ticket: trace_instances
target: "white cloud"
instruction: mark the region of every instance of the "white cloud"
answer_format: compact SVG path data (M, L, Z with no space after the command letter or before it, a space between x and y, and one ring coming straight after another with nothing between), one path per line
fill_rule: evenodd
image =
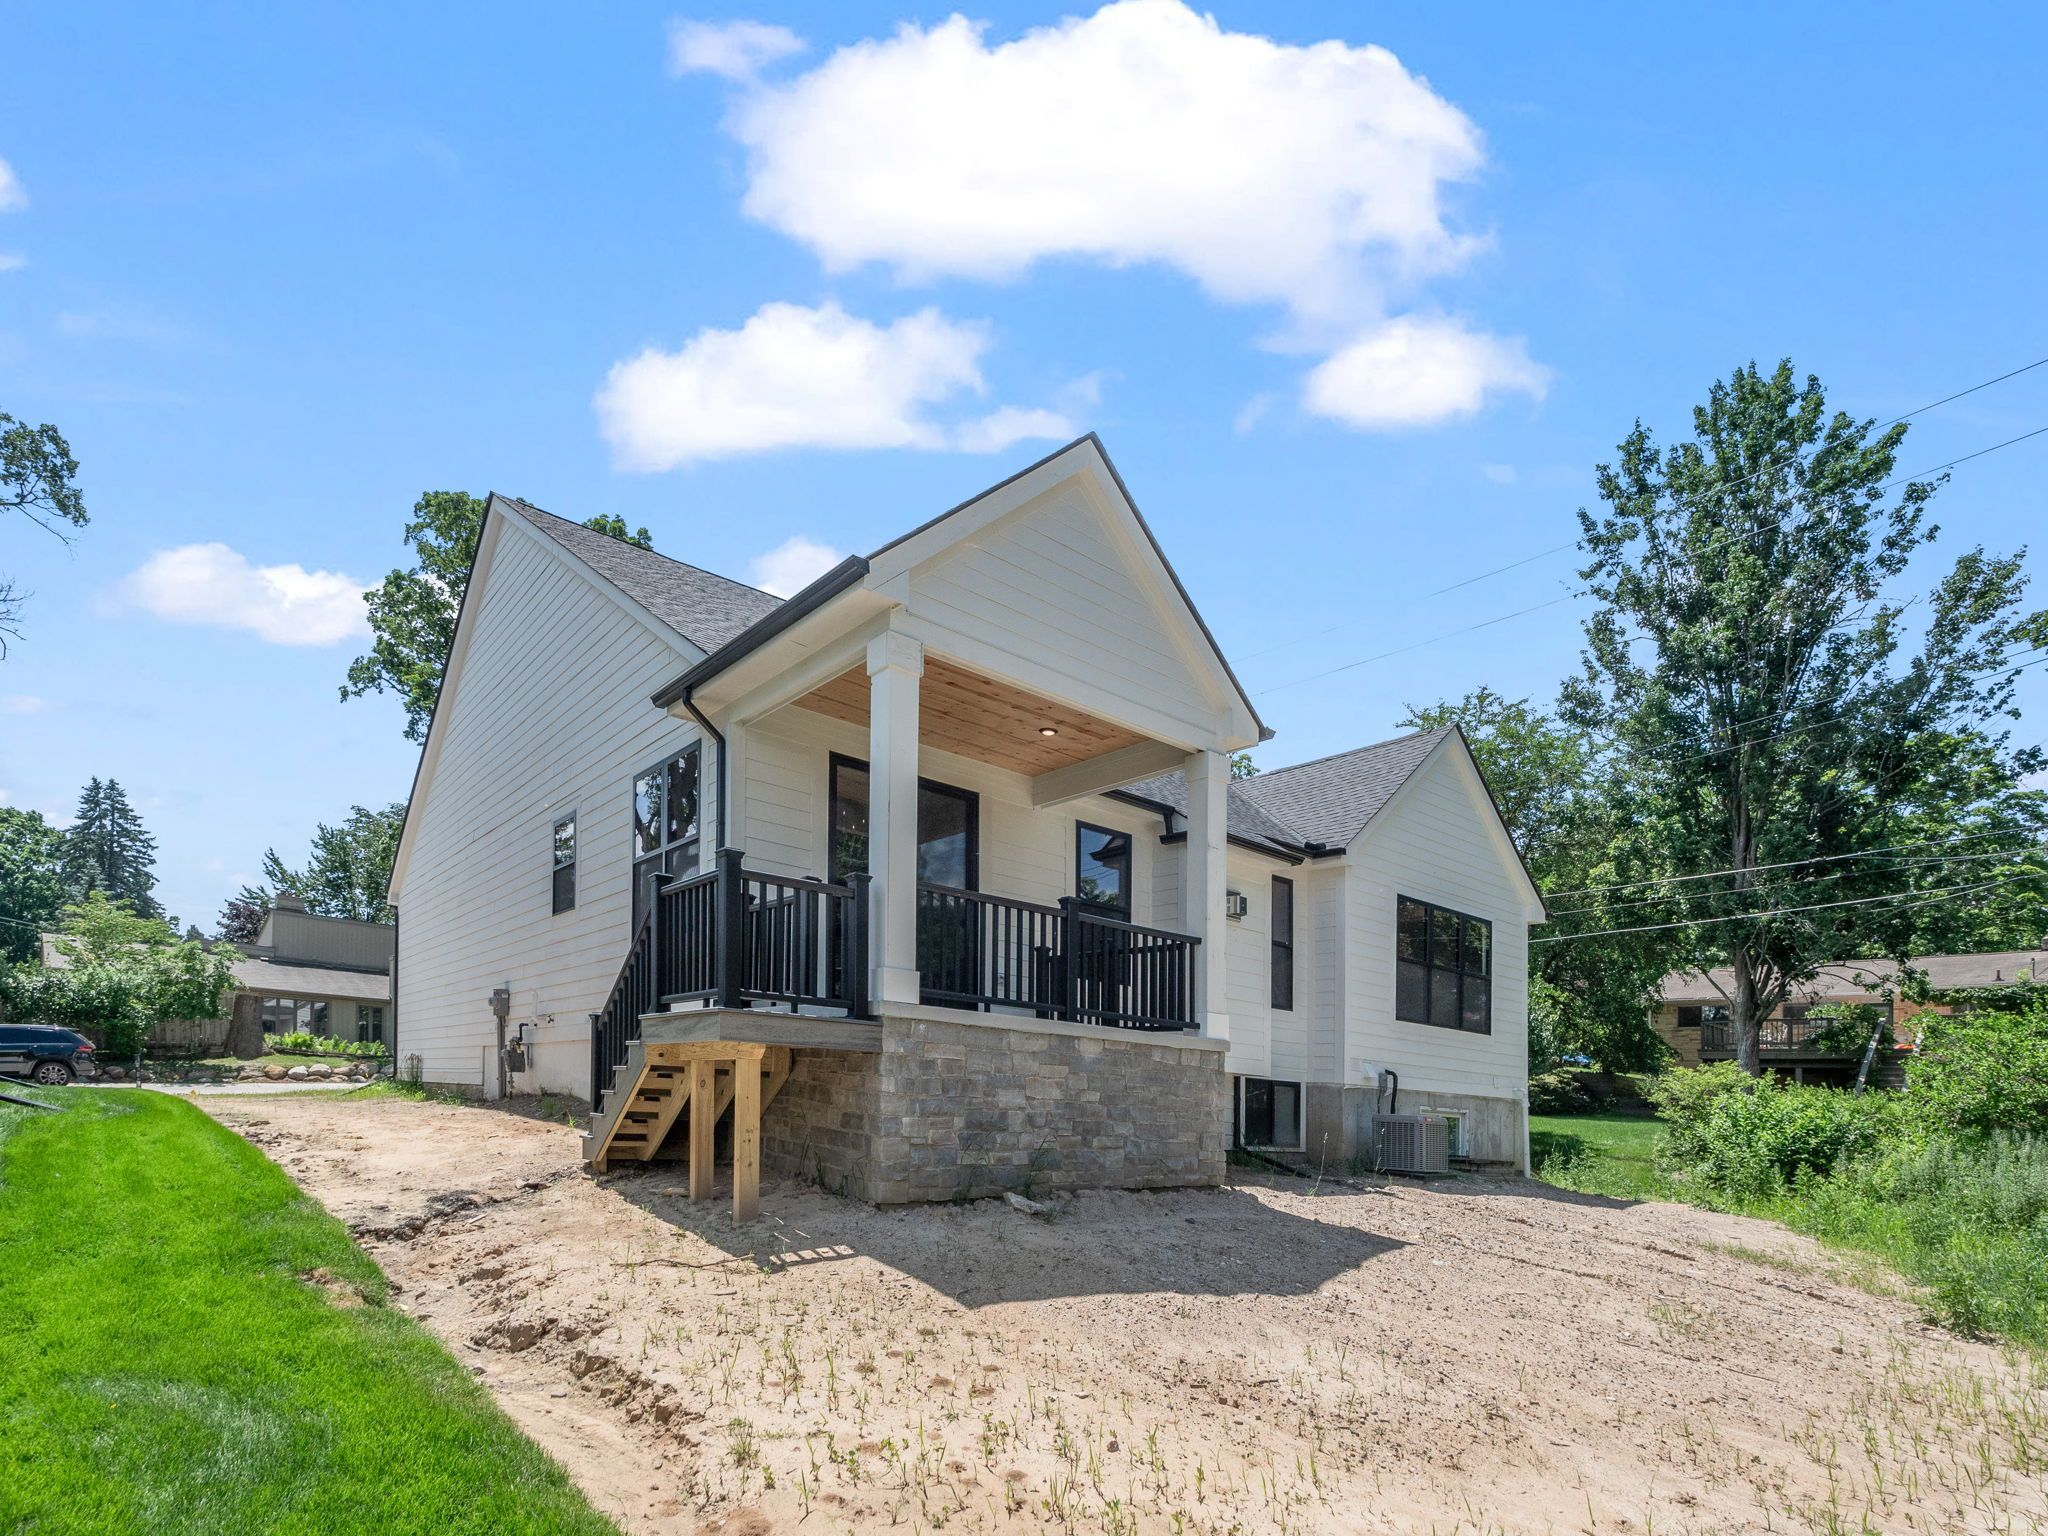
M840 563L845 557L842 552L802 535L795 535L765 554L755 557L750 563L750 576L754 585L779 597L790 597Z
M737 330L702 329L673 353L651 348L614 366L594 402L602 431L622 468L661 470L692 462L795 447L936 449L946 445L947 431L929 418L929 407L961 391L982 392L979 359L988 345L987 330L978 323L953 321L930 307L880 327L829 303L815 309L781 302L765 305Z
M806 45L801 37L786 27L746 20L719 24L675 19L668 25L670 70L676 76L700 71L743 82L751 82L763 67L803 51Z
M1304 404L1310 412L1365 430L1419 426L1477 412L1490 394L1511 390L1541 399L1547 388L1550 372L1530 360L1523 342L1472 332L1454 320L1405 316L1388 321L1349 342L1309 373L1304 388Z
M1246 401L1233 418L1233 431L1240 435L1249 434L1268 415L1274 403L1274 397L1271 392L1262 391L1255 394Z
M748 152L745 212L807 246L835 272L878 262L905 280L1018 278L1038 263L1059 258L1174 269L1222 302L1277 306L1287 321L1274 346L1328 356L1310 396L1341 403L1354 395L1337 384L1363 359L1394 394L1407 388L1395 371L1406 358L1418 365L1408 409L1323 410L1350 425L1415 425L1464 412L1463 395L1442 393L1441 354L1387 352L1388 338L1442 329L1388 317L1418 304L1426 282L1460 268L1487 240L1453 226L1445 190L1476 175L1485 158L1477 126L1385 48L1331 40L1301 46L1228 29L1177 0L1118 0L1093 13L992 43L987 26L959 16L844 47L795 78L763 82L755 72L760 56L715 30L696 46L697 65L739 82L725 130ZM1535 373L1517 343L1500 342L1488 375L1507 387Z
M1021 441L1038 440L1064 441L1079 436L1075 422L1061 412L1045 408L1004 407L960 426L954 432L953 445L961 451L971 453L997 453Z
M15 173L7 161L0 158L0 212L19 210L27 205L28 198Z
M37 696L21 694L0 695L0 715L13 716L23 716L43 713L47 708L47 701Z
M1383 48L1330 41L1303 48L1228 30L1174 0L1126 0L989 47L983 26L956 15L928 30L906 23L889 39L847 46L798 79L746 89L727 123L751 157L745 211L811 247L835 270L880 261L912 276L1013 277L1041 259L1064 256L1173 266L1227 302L1279 302L1302 318L1353 318L1388 277L1455 266L1473 244L1447 228L1439 188L1474 173L1483 157L1477 128Z
M1485 479L1497 485L1512 485L1517 481L1518 475L1516 466L1512 464L1484 463L1480 465L1480 472Z
M288 564L257 566L226 544L211 541L159 551L115 587L116 601L170 622L246 631L273 645L326 646L368 634L363 583L344 574Z
M12 793L4 788L0 788L0 806L4 806L10 804L12 800Z
M28 264L28 259L23 253L8 251L0 251L0 273L12 272L25 268Z

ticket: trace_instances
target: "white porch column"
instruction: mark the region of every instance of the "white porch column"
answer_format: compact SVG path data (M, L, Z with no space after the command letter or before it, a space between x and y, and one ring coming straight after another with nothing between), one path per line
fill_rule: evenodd
M925 655L920 641L887 630L869 642L866 662L870 681L869 870L872 877L870 923L872 963L870 998L875 1002L916 1003L921 998L916 952L916 914L919 702Z
M1227 873L1226 808L1230 768L1227 754L1210 750L1188 754L1184 766L1187 794L1187 829L1183 867L1183 915L1188 931L1203 940L1195 954L1194 1005L1206 1036L1229 1038L1227 991L1225 902Z

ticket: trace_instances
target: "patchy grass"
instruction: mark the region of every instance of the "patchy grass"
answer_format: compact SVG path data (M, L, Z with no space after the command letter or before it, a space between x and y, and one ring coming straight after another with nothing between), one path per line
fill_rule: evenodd
M346 1233L253 1148L185 1102L160 1094L75 1089L46 1096L58 1115L0 1105L0 1424L10 1471L0 1482L0 1529L58 1533L123 1531L388 1533L610 1533L615 1527L588 1506L558 1465L527 1440L433 1339L386 1303L384 1276Z
M1655 1163L1656 1144L1662 1128L1659 1119L1644 1115L1596 1114L1572 1116L1530 1116L1532 1167L1537 1179L1577 1192L1623 1199L1679 1199L1670 1179Z

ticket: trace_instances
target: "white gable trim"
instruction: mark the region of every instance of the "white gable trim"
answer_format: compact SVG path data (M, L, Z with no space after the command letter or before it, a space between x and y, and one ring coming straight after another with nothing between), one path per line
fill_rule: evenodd
M909 572L937 560L1065 484L1077 484L1101 518L1114 545L1140 583L1134 592L1159 618L1184 663L1212 704L1233 714L1236 733L1257 741L1269 734L1098 442L1092 433L871 555L865 584L870 590L904 592Z
M1528 900L1527 922L1543 922L1548 916L1542 897L1512 841L1466 743L1461 733L1453 729L1418 763L1395 792L1354 837L1346 853L1355 860L1383 827L1393 823L1430 769L1447 757L1456 763L1460 781L1474 812L1487 828L1496 856L1515 884L1521 887Z
M514 529L512 537L526 539L580 575L593 589L679 654L687 664L702 658L703 650L628 596L588 564L514 511L506 499L492 492L487 501L482 530L460 608L446 668L435 701L386 893L392 905L398 905L417 834L418 820L414 813L430 791L461 682L484 592L488 586L505 528Z

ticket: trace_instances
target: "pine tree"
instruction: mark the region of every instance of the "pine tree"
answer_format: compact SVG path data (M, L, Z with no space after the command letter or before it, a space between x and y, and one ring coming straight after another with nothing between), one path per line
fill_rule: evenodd
M156 840L145 828L117 781L94 778L81 793L77 816L66 837L62 872L71 897L76 901L97 890L111 900L126 902L137 915L159 917L162 911L153 894Z

